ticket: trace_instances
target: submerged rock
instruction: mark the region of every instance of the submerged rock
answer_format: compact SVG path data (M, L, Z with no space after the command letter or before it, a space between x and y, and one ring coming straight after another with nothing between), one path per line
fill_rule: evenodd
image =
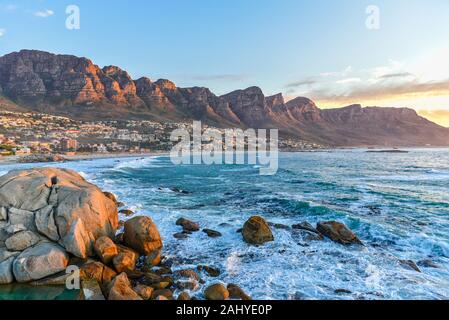
M253 216L245 223L243 228L242 233L244 239L247 243L257 245L261 245L267 242L274 241L274 237L269 226L265 220L261 217L257 216Z
M207 234L209 237L214 238L220 237L223 235L219 232L214 230L208 229L203 229L203 232Z
M152 294L154 290L152 287L140 284L138 284L138 285L134 287L134 291L144 300L150 300L152 296Z
M207 266L201 265L197 267L198 271L205 271L209 276L214 277L218 277L220 274L220 270L217 268L216 268L209 266Z
M434 261L427 259L426 260L422 260L417 263L417 265L426 268L439 268L438 263L437 265Z
M422 273L421 272L421 271L414 261L410 260L399 260L399 263L404 267L408 269L414 270L414 271Z
M119 213L124 215L125 216L131 216L135 214L132 210L126 209L122 209L124 210L120 210Z
M329 238L333 241L344 245L357 244L363 244L355 234L348 228L344 224L334 221L330 221L326 222L321 222L317 224L317 229L320 233Z

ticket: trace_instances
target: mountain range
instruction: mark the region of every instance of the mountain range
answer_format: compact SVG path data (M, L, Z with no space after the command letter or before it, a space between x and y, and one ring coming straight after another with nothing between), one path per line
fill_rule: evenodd
M160 121L182 121L201 120L208 124L220 127L265 128L278 128L282 136L297 138L330 146L449 146L449 129L438 125L418 115L413 109L403 108L364 107L356 105L333 109L319 109L311 99L300 97L286 102L281 94L266 97L260 88L252 87L218 96L205 87L178 88L172 81L164 79L154 81L145 77L135 80L125 71L115 66L108 66L101 68L88 59L69 55L60 55L34 50L24 50L0 56L0 109L16 111L30 111L61 115L80 120L141 119Z

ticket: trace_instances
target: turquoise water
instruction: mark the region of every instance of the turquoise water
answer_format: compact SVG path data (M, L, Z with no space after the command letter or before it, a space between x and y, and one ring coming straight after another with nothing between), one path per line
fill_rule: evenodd
M120 199L139 214L148 214L155 220L164 239L164 254L173 260L174 269L206 264L219 267L223 272L219 280L240 285L256 299L449 299L449 150L430 150L412 150L405 154L367 153L363 150L338 151L314 153L283 153L280 157L280 168L276 176L260 176L257 167L248 165L196 166L173 166L168 157L112 159L66 163L57 165L79 171L90 181L118 195ZM271 222L290 225L305 221L312 223L325 220L336 220L346 223L365 243L366 247L347 247L328 241L306 243L290 230L274 229L275 241L262 247L247 246L237 231L250 215L262 215ZM214 229L223 233L223 238L211 239L199 231L183 241L175 240L172 235L180 230L175 222L181 216L200 222L202 227ZM431 259L439 268L421 267L422 273L407 269L399 264L400 258L416 261ZM0 171L33 165L0 166ZM188 195L171 191L174 187L188 191ZM334 293L338 289L347 289L350 293Z

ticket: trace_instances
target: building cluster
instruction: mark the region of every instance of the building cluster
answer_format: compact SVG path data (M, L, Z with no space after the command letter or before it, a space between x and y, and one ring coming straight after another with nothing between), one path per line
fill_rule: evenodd
M78 152L101 153L137 153L153 151L169 151L176 142L169 140L174 129L183 129L192 133L192 123L163 123L143 120L101 121L78 121L63 117L32 113L20 113L5 111L0 111L0 156L37 153L69 153ZM279 141L280 148L295 149L320 148L320 145L289 139ZM203 130L209 129L220 135L225 136L225 130L204 125Z

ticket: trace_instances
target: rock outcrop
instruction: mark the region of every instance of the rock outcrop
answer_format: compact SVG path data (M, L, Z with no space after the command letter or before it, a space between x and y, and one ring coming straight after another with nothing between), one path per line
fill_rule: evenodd
M104 195L100 189L86 181L78 174L70 170L45 168L20 171L13 171L4 176L0 177L0 206L7 209L10 225L23 225L28 231L37 232L51 240L59 242L67 252L81 258L86 258L94 254L94 244L96 239L103 236L114 237L118 224L117 208L115 203Z

